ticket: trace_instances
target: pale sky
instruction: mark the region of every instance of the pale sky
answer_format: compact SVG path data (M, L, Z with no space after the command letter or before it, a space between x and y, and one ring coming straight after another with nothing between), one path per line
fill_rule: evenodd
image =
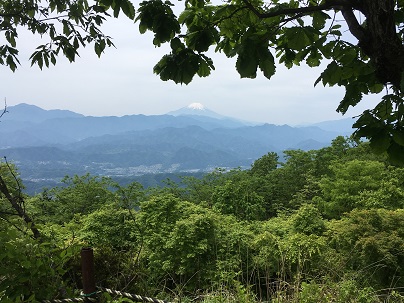
M223 54L212 54L216 69L208 78L195 77L189 85L178 85L171 81L163 82L153 72L153 67L164 54L168 52L168 47L156 48L152 45L152 34L141 35L138 31L138 25L123 17L108 20L104 27L104 33L112 36L116 48L107 48L100 59L94 52L92 46L82 49L76 62L70 64L65 58L59 57L57 65L41 70L36 66L30 67L29 56L41 42L39 38L21 31L16 45L20 51L21 66L14 73L4 66L0 66L0 101L7 99L8 106L24 103L36 105L45 109L65 109L86 115L99 116L113 115L118 116L136 114L154 115L163 114L197 102L220 114L248 121L295 125L305 123L312 123L356 116L365 109L376 104L377 97L365 98L357 108L349 110L345 117L335 111L344 94L344 90L337 87L312 86L323 68L295 67L290 70L278 65L277 72L270 81L260 75L255 79L240 79L235 69L235 58L229 59ZM0 36L0 43L3 43L4 36Z

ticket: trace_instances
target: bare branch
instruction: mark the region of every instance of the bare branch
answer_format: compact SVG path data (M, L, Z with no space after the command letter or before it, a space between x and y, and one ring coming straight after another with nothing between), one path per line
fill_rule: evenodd
M360 42L366 39L366 32L364 28L360 25L353 12L352 9L345 9L345 8L341 10L341 12L345 20L346 21L350 31L354 37L355 36L358 40Z
M4 102L5 102L4 108L0 115L0 119L5 113L8 113L7 108L6 97Z

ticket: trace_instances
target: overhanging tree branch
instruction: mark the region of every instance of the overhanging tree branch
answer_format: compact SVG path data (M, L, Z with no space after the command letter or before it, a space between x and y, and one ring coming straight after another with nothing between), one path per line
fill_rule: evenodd
M293 8L288 8L280 9L268 12L261 12L251 3L247 0L242 0L245 4L257 17L262 19L267 18L289 15L293 15L297 14L302 15L309 14L315 12L321 11L332 10L336 9L340 10L343 8L354 8L358 9L360 8L356 5L356 1L339 0L335 0L327 1L323 4L316 6L312 6Z
M364 41L366 37L366 30L360 25L353 12L352 9L348 8L342 8L341 12L344 18L347 23L349 29L353 36L357 38L359 42Z

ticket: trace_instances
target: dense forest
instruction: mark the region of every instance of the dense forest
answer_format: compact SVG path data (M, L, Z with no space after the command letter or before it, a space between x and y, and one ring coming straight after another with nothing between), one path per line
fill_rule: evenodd
M329 147L311 151L287 150L281 155L271 152L256 160L249 170L224 171L219 169L200 178L185 176L180 183L167 179L164 187L143 188L137 181L122 187L110 178L87 175L65 177L63 186L46 189L40 194L33 196L24 195L17 168L11 163L1 162L0 173L10 195L0 194L0 302L33 302L49 299L78 297L81 289L80 250L84 246L94 248L97 286L119 290L176 302L239 302L243 303L264 302L404 302L404 168L390 166L384 155L372 154L368 143L337 137ZM99 299L103 302L132 302L104 294ZM32 221L21 215L10 202L11 197Z

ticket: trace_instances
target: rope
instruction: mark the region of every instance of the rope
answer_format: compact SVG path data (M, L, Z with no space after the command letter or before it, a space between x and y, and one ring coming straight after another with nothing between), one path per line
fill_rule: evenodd
M138 295L120 291L112 290L107 288L103 288L99 287L100 290L111 294L125 297L129 298L137 302L141 302L162 303L172 303L167 301L148 297ZM72 298L62 299L44 300L40 303L65 303L86 302L97 302L97 299L89 296L99 293L100 292L94 292L94 293L82 295L86 297Z
M124 292L113 290L106 288L102 288L100 287L99 289L105 292L106 292L120 296L126 297L134 300L137 302L143 302L162 303L170 303L170 302L153 298L141 296L140 295L132 294Z
M97 302L97 299L88 297L83 297L85 298L77 298L59 299L47 300L43 300L42 303L63 303L80 302L86 302L90 301L93 302Z

